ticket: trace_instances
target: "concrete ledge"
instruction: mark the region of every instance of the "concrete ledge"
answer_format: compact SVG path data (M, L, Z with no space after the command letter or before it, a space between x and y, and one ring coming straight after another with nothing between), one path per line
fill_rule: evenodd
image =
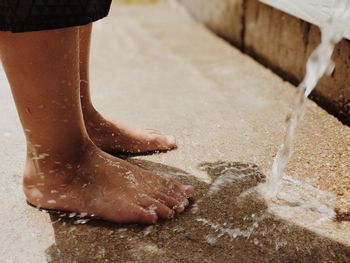
M194 17L198 20L203 22L206 26L214 31L219 35L228 40L235 45L242 48L242 42L241 40L244 26L242 22L244 11L243 0L217 0L213 1L193 0L177 0L185 5ZM236 26L231 26L234 24Z
M276 8L255 0L228 0L214 1L178 0L199 20L216 32L269 68L293 84L298 85L304 76L306 60L312 51L320 41L320 33L318 27L298 17L286 13ZM349 87L350 69L349 65L350 49L350 42L344 38L337 46L333 56L336 66L334 73L323 78L311 97L328 111L336 116L345 123L350 123L350 91ZM309 21L321 24L328 15L324 15L318 20L316 15L302 16L302 18L306 17ZM296 15L299 1L293 2L291 12ZM234 6L237 8L215 8L214 3L221 2L220 6ZM282 6L283 0L277 1L264 1L272 4L277 2L276 6ZM307 0L309 10L314 5ZM316 9L320 4L314 3ZM285 5L283 10L289 9ZM346 29L345 37L349 33Z

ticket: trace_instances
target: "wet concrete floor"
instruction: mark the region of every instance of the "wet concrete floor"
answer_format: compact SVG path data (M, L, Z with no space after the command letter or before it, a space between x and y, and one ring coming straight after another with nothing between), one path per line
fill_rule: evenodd
M195 185L197 190L196 200L188 211L174 220L160 223L154 226L119 225L102 222L90 222L84 225L75 225L76 219L63 219L58 216L50 216L54 230L56 243L46 250L47 256L51 262L178 262L317 262L350 262L350 247L319 235L281 219L270 213L264 200L255 193L245 196L241 195L264 180L264 176L256 165L247 163L229 162L204 163L199 166L213 180L224 177L231 179L231 183L223 184L222 188L210 191L208 184L194 180L191 175L180 169L148 161L138 161L134 162L146 169L154 171L163 176L170 176Z
M215 36L190 18L179 6L160 5L114 6L109 17L95 25L92 55L92 70L93 98L98 109L104 114L113 118L159 129L177 135L179 147L176 151L149 156L134 157L131 161L147 169L193 183L198 189L190 209L178 218L152 226L120 225L94 221L81 225L74 219L66 219L37 211L25 203L21 185L25 146L24 139L4 74L0 72L1 137L0 166L0 205L2 212L0 219L0 262L247 262L349 262L350 222L329 220L315 224L318 214L313 211L300 212L274 204L267 203L258 195L246 191L264 180L283 136L285 118L295 90L292 86ZM350 195L350 129L309 101L307 114L299 130L294 156L287 170L287 176L302 183L287 187L289 191L308 193L313 198L323 191L329 195L324 201L328 206L333 199L345 212L349 210L346 203ZM218 176L227 183L216 192L214 187L221 186Z

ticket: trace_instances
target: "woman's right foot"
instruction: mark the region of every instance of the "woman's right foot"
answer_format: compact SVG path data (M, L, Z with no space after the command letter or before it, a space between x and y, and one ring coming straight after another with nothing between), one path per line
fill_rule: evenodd
M94 145L88 145L77 159L68 163L56 159L51 155L43 155L28 159L24 179L24 191L29 203L37 207L84 214L106 220L121 223L140 223L151 224L156 223L159 218L166 219L172 218L177 213L181 213L189 203L188 199L195 193L193 187L181 184L175 180L160 177L122 160L105 153Z

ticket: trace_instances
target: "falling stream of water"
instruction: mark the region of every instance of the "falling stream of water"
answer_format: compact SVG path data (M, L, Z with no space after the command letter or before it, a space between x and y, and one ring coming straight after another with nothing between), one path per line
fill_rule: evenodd
M312 53L309 58L306 65L306 74L303 80L299 86L292 107L291 111L288 115L287 120L287 126L283 144L281 146L274 160L270 174L268 175L266 183L260 188L261 192L268 198L275 198L279 191L281 186L284 171L292 155L293 149L293 143L298 125L304 116L307 98L313 90L321 78L326 74L331 74L334 68L334 65L331 59L332 54L336 44L341 40L343 33L339 25L339 21L347 15L349 15L350 9L350 0L334 0L332 14L324 26L321 26L321 43Z

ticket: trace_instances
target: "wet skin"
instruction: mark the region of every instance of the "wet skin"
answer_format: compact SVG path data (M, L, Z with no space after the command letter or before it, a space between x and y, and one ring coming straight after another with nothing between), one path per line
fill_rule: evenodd
M33 157L28 157L24 179L24 190L29 202L40 207L70 212L83 213L103 219L118 222L136 222L150 224L155 223L159 218L166 219L172 218L177 213L181 213L188 204L188 199L193 193L193 187L183 185L174 180L160 177L122 160L105 153L91 143L84 145L75 159L61 160L59 155L51 154L38 160Z
M69 212L84 213L115 222L155 223L159 218L171 218L174 214L182 212L188 204L188 198L193 195L193 187L183 185L176 181L159 177L103 152L98 146L102 148L108 147L109 138L118 136L125 145L117 144L120 150L131 152L136 149L140 151L157 149L163 135L149 139L149 132L136 132L127 128L119 128L117 124L111 124L106 130L100 129L100 135L94 136L86 123L95 122L87 114L89 104L93 110L90 100L83 100L89 87L81 88L81 64L79 47L81 43L79 26L63 29L16 34L0 32L0 56L9 81L21 122L25 132L27 144L27 158L24 176L24 191L29 202L35 206ZM106 145L98 144L97 138L106 133ZM96 123L101 126L102 120L98 119ZM115 129L120 130L119 134Z
M136 127L116 121L112 121L105 118L95 109L92 102L90 93L89 66L91 40L92 24L79 27L79 59L80 63L79 68L80 72L80 94L84 120L86 128L90 137L95 144L106 152L115 153L132 153L130 154L146 153L156 151L166 151L176 148L176 141L174 136L164 134L154 129L147 129Z

